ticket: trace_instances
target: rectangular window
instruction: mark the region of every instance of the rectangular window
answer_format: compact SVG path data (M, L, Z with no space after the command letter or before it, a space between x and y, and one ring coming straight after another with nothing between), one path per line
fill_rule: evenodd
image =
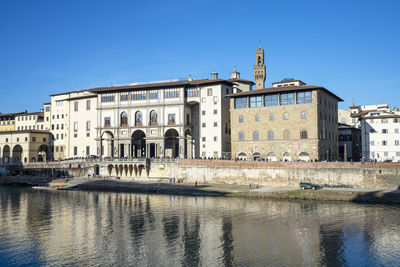
M284 113L283 115L283 119L286 120L288 120L288 113Z
M86 110L90 110L91 106L91 102L92 101L88 100L86 102Z
M239 98L235 98L235 109L246 108L247 108L247 97L237 97Z
M60 146L60 152L63 152L63 146Z
M383 119L382 118L381 123L387 123L389 121L387 119Z
M87 121L86 124L86 130L89 131L90 131L91 126L91 122L89 121Z
M207 96L212 96L212 88L208 88L210 89L207 89Z
M78 122L74 122L74 132L77 132L78 130Z
M64 135L65 134L61 134L61 139L63 139Z
M395 130L395 133L399 133L399 129L397 127Z
M198 97L199 95L199 88L188 88L187 91L187 96L190 97Z
M399 146L400 145L400 141L399 140L395 140L395 146Z
M203 128L206 127L206 123L202 123L202 126Z
M77 146L74 146L74 156L77 156L78 149Z
M202 110L202 115L206 115L206 111L204 110Z
M296 102L297 104L312 103L312 92L310 91L306 91L308 92L298 92L296 95Z
M114 102L114 94L103 94L101 97L101 102Z
M217 104L218 102L218 96L214 96L213 99L214 104Z
M396 152L396 156L399 157L400 157L400 152Z
M382 141L382 146L387 146L387 141L385 140Z
M104 127L110 127L111 125L111 117L105 117L104 120Z
M90 146L86 146L86 154L87 156L90 155Z
M128 101L129 93L128 92L124 92L120 94L120 101Z
M76 102L78 101L74 102L74 111L78 111L78 102Z
M216 143L217 139L217 136L214 136L214 140Z
M387 157L388 156L388 152L384 152L384 156Z
M32 142L36 142L36 137L32 137Z
M164 98L175 98L179 97L179 88L170 88L168 89L164 89Z
M388 133L388 129L382 129L382 134L387 134Z
M43 142L46 142L46 138L43 138Z
M240 115L239 118L239 123L243 123L244 120L242 115Z
M145 100L146 98L146 91L142 90L138 91L133 91L131 94L131 100Z
M266 95L264 98L264 106L277 106L278 104L278 95L274 94L276 95Z
M206 141L206 137L202 137L202 141L205 142Z
M217 114L218 110L216 109L214 109L214 114Z
M50 112L50 106L46 106L45 110L46 112Z
M251 96L250 99L250 107L252 108L257 107L261 107L262 105L262 96Z
M158 99L158 90L149 90L149 98L152 99Z
M294 93L289 93L285 94L280 94L280 105L285 105L294 104Z
M60 151L59 150L59 147L57 145L56 147L56 152Z
M218 125L218 123L216 122L214 122L214 127L217 127Z
M175 125L176 121L175 120L175 114L168 114L168 125Z
M370 145L373 146L375 145L375 143L372 139L372 141L370 141Z

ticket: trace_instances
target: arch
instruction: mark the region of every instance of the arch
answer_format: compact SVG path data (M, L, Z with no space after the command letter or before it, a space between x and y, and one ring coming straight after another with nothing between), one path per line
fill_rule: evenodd
M36 162L36 158L34 157L32 157L31 160L31 162ZM26 158L25 157L25 159L26 159Z
M299 160L304 161L309 161L310 159L309 153L307 152L303 152L299 153Z
M271 152L267 154L267 157L268 161L277 161L277 156L275 152Z
M259 135L258 131L254 131L253 134L253 141L258 141L259 139Z
M247 158L247 157L246 153L242 152L241 151L238 155L238 158L241 160L246 160Z
M101 150L100 156L103 157L114 157L114 137L113 133L109 131L106 131L101 134L100 142Z
M123 111L120 115L120 126L123 127L127 127L128 125L128 116L127 112Z
M133 171L133 166L131 163L128 168L129 168L129 176L132 177Z
M158 114L156 110L152 110L150 113L150 125L158 125Z
M288 130L284 130L283 133L283 139L287 140L290 139L290 131Z
M191 131L188 128L185 132L184 152L184 156L185 158L189 158L193 157L193 153L192 142L193 139Z
M136 113L135 111L135 126L142 126L143 124L143 118L142 113L141 111L137 111Z
M48 146L46 145L41 145L38 150L38 162L42 162L46 160L48 160Z
M114 167L112 164L109 164L107 167L109 176L111 176L112 172L112 171Z
M131 136L131 143L132 149L131 148L132 155L130 155L134 158L141 158L146 156L146 137L145 133L141 130L137 130L133 132Z
M125 176L128 176L128 165L124 165L124 170Z
M174 158L179 156L179 144L178 140L179 134L177 130L173 129L170 129L166 131L164 136L165 156L168 157Z
M12 156L13 162L18 163L16 162L21 162L22 158L23 149L22 148L20 145L15 145L13 149L13 152Z
M283 155L285 157L289 156L289 153L288 152L284 152Z
M260 159L261 158L261 154L259 152L255 152L254 154L253 152L253 159L256 160Z
M291 161L291 157L289 153L290 152L284 152L282 155L283 161Z
M267 134L268 136L268 140L274 140L274 132L271 130L269 130Z
M7 145L6 144L3 148L3 152L2 155L3 155L2 159L3 163L9 163L10 159L10 147Z
M259 68L260 67L262 63L262 60L260 55L257 60L257 64Z
M94 167L94 175L96 176L100 175L100 165L96 164Z

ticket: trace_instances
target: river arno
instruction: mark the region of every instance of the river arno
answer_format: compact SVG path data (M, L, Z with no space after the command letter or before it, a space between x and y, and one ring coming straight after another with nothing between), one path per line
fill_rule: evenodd
M303 201L252 200L220 197L195 197L74 191L46 191L15 187L0 187L0 266L15 265L75 265L164 266L261 266L269 265L300 266L342 265L351 266L400 266L400 207L392 206Z

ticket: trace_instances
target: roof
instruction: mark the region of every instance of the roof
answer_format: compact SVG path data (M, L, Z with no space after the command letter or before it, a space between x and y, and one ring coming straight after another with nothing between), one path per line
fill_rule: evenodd
M338 99L338 101L343 101L343 100L325 88L320 86L307 85L303 85L301 86L296 86L278 87L274 87L255 90L250 91L246 91L233 94L226 95L226 96L233 97L238 97L243 96L254 95L270 93L291 92L297 91L316 90L321 90L325 92Z
M49 96L56 96L61 95L74 93L78 93L88 91L88 89L83 89L81 90L69 91L61 93L52 94Z
M167 82L157 83L139 84L123 86L118 86L102 87L90 89L88 91L96 93L106 92L113 91L119 91L133 89L145 89L158 88L167 87L188 86L209 85L221 83L224 84L231 86L235 84L227 80L221 79L213 79L211 80L207 79L203 79L201 80L185 81Z
M300 80L282 80L284 81L274 82L273 81L272 85L276 84L285 83L294 82L298 82L305 83Z
M43 117L43 112L30 112L28 113L29 112L25 113L18 114L15 116L19 116L34 115L42 115Z
M95 94L89 94L91 95L86 95L82 96L72 97L65 100L67 101L71 101L76 100L90 98L94 98L98 96Z
M385 115L381 115L367 116L363 117L363 119L379 119L394 118L400 118L400 115L396 114L389 114Z
M240 78L230 78L232 79L228 79L227 81L234 82L240 82L252 84L254 85L255 83L253 81Z
M0 131L0 134L8 134L25 133L37 133L50 134L50 131L46 130L13 130L11 131Z
M348 129L361 130L358 128L354 127L354 126L342 123L338 123L338 128L341 129Z
M44 105L50 105L51 103L52 102L48 102L44 103Z
M19 114L23 115L21 114L27 114L24 112L19 112L15 113L12 113L0 114L0 117L15 117L17 115L21 115Z

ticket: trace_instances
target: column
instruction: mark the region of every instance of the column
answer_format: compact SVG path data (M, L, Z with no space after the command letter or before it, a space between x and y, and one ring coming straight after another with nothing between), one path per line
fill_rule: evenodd
M164 158L165 156L165 151L164 153L165 149L164 138L162 138L161 142L160 140L159 149L159 154L161 158Z
M184 158L184 148L185 138L183 137L178 137L179 139L179 158Z

